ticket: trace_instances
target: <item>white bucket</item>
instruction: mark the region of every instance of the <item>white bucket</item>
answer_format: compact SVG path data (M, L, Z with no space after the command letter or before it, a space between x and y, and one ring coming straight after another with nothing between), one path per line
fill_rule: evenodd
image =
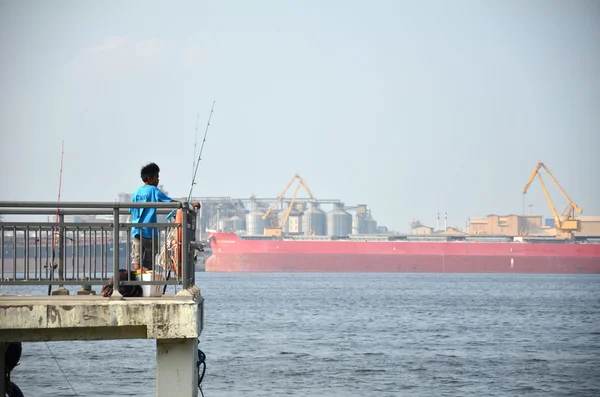
M162 292L163 286L161 285L142 285L143 297L158 297L162 296ZM154 281L161 281L165 279L161 274L152 272L151 270L146 270L140 275L138 272L136 275L136 280L147 281L153 281L153 275L154 277Z

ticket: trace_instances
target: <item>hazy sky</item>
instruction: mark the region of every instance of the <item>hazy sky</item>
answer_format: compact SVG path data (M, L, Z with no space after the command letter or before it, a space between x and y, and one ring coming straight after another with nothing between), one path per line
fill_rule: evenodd
M0 1L0 200L57 200L61 140L66 140L61 200L114 201L118 192L131 192L140 185L140 166L154 160L161 168L161 182L172 196L187 196L190 187L196 117L200 114L200 139L213 101L217 101L194 194L205 196L277 196L296 171L305 177L316 198L340 198L348 204L367 203L380 224L406 231L412 217L434 226L437 212L448 212L449 225L463 226L467 217L522 212L522 190L536 162L544 160L585 215L600 215L600 177L600 3L596 1L282 1L239 1L172 2ZM526 197L535 214L551 215L537 180ZM560 212L567 204L556 189L549 190Z

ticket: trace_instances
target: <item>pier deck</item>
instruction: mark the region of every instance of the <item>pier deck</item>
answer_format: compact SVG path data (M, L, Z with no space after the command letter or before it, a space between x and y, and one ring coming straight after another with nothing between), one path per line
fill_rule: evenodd
M0 295L0 342L25 342L71 340L130 339L138 338L157 339L199 338L203 325L203 299L198 288L182 291L176 295L165 295L161 297L133 297L116 300L94 295L66 295L36 296Z

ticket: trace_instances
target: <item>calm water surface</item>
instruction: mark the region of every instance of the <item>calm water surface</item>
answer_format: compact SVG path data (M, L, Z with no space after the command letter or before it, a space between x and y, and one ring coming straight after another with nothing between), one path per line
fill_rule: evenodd
M231 274L197 273L197 282L205 299L205 328L200 339L202 350L207 354L207 371L203 383L204 396L484 396L600 396L600 276L567 275L345 274ZM24 343L21 363L12 374L26 396L74 396L70 383L79 396L155 396L155 342L147 340L120 340L122 341ZM2 293L31 293L31 288L3 287ZM45 288L35 287L43 294Z

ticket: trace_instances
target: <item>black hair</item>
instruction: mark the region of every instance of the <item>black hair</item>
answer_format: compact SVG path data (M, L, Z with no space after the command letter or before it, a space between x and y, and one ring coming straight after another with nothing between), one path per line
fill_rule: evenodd
M149 177L155 176L159 174L160 170L159 166L154 163L150 163L142 167L140 175L143 182L145 183Z

